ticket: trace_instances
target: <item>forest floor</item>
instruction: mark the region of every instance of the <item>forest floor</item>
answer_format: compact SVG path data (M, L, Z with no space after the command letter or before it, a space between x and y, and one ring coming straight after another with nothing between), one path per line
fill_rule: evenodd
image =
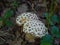
M56 28L59 28L57 30L59 30L59 32L60 32L60 20L59 20L60 19L60 0L57 0L56 3L54 3L55 1L52 1L52 0L0 0L0 45L40 45L40 41L41 39L40 38L37 38L35 39L35 42L29 42L27 40L25 40L25 33L22 32L22 26L21 27L16 24L16 17L22 13L24 12L33 12L33 13L36 13L39 18L39 20L41 20L46 26L48 28L48 31L50 35L52 35L53 38L54 38L54 40L52 45L60 45L60 35L59 35L60 33L58 34L57 38L56 35L54 35L55 33L53 33L54 31L52 31L53 34L51 34L51 27L56 26L54 28L56 27ZM52 14L55 15L52 19L53 20L53 23L52 22L48 22L48 21L44 15L49 15L48 13L51 11L50 15L52 15ZM59 17L58 20L57 17ZM6 15L5 17L4 15ZM10 15L12 15L11 17ZM50 17L48 19L50 19ZM5 19L6 17L7 19ZM9 15L9 16L6 16ZM53 25L53 26L50 25ZM51 5L51 4L53 4ZM54 5L54 4L56 4ZM11 11L9 12L9 11ZM56 31L55 32L56 32Z

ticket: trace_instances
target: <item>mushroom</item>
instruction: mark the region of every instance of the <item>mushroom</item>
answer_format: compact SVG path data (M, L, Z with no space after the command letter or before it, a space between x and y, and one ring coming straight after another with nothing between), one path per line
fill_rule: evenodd
M28 20L30 21L26 21L23 26L23 32L26 33L32 34L34 37L39 37L40 38L46 35L47 33L48 35L48 32L46 26L44 25L45 24L38 20Z
M46 27L44 23L41 22L43 21L40 21L36 14L31 12L27 12L23 13L21 15L17 16L16 21L16 23L20 26L24 25L23 26L23 30L22 30L26 35L25 34L25 39L31 42L33 41L34 43L34 40L36 37L41 38L47 34L48 34L47 28Z
M23 25L26 21L34 19L32 20L38 20L38 18L36 14L31 12L26 12L24 13L20 14L22 15L17 16L16 21L16 22L19 26Z

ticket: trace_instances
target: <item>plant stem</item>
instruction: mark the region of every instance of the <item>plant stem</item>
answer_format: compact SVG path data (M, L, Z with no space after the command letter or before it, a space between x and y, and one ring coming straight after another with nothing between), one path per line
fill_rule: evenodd
M56 4L56 0L51 0L50 10L49 15L47 18L48 24L48 29L49 27L49 23L52 15L53 15L55 8Z

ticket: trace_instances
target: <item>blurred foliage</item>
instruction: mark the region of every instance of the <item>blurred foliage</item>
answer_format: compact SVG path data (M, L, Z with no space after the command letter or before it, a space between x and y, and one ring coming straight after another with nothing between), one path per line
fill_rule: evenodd
M11 21L7 20L5 21L5 25L9 27L9 26L13 26L13 23Z
M60 24L60 20L59 22L60 17L58 17L58 16L54 14L49 18L49 13L47 12L43 14L45 15L44 16L49 24L50 25L54 25L54 23Z
M6 12L5 12L3 17L0 17L0 29L1 27L1 26L5 25L8 26L8 27L13 25L13 24L10 20L9 22L9 17L10 19L13 15L13 10L9 9L7 9Z
M57 15L53 15L51 18L52 22L54 23L58 23L59 25L59 17Z
M49 35L45 35L45 36L41 38L41 44L39 45L53 45L52 42L53 44L53 39L51 35L47 34Z
M47 11L45 14L44 12L44 17L45 17L48 24L49 25L54 25L54 24L50 18L49 17L49 13Z
M8 8L4 14L4 19L6 19L10 18L13 14L13 10L9 9Z
M17 1L14 1L12 4L14 8L15 6L15 9L18 5Z
M58 27L54 25L57 24L55 23L60 24L60 17L57 16L59 15L54 14L55 6L57 4L56 1L58 0L51 0L51 2L49 12L45 12L44 14L44 18L45 17L48 24L47 27L50 28L51 27L50 31L51 35L47 35L41 38L41 40L40 45L53 45L53 40L55 40L54 37L60 39L60 31Z
M13 9L16 10L18 6L19 2L18 4L17 0L13 1L13 3L11 3Z
M60 38L60 33L59 28L55 26L51 26L51 34L57 38Z

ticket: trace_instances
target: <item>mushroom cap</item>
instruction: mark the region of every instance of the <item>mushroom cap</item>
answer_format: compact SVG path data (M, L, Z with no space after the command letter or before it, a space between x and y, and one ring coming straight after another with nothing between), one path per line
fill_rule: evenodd
M17 24L20 25L24 24L26 21L30 20L34 19L33 20L36 19L34 20L38 20L38 18L36 14L31 12L28 12L24 13L20 14L22 15L17 16L16 21Z
M40 37L41 39L41 37L46 35L47 34L48 34L47 28L45 27L44 23L40 22L42 21L36 20L29 20L28 22L27 20L25 24L24 22L23 28L23 32L32 34L33 35L36 37Z

